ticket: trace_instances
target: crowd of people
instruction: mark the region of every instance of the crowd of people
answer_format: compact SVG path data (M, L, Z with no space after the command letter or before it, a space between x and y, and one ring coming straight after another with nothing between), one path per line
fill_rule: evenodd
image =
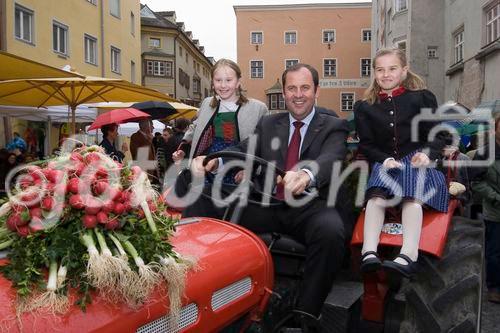
M141 148L148 160L157 161L157 166L148 172L153 183L161 184L166 172L174 165L188 167L179 179L176 191L186 191L193 179L224 172L223 185L231 189L249 176L241 169L224 170L226 158L213 159L204 165L206 155L221 151L246 152L250 144L254 145L254 155L273 162L286 173L276 177L271 196L285 202L277 208L247 205L240 218L240 224L257 233L276 232L288 234L306 246L304 281L294 311L298 323L309 332L318 331L321 309L342 262L354 225L354 220L348 206L341 203L331 206L327 204L333 163L344 161L347 153L346 140L349 130L346 121L338 117L334 111L326 110L315 105L320 92L318 71L312 66L300 63L287 68L282 75L283 93L287 112L271 114L264 103L244 95L239 65L229 59L220 59L211 71L213 95L203 100L194 121L178 118L160 133L153 133L152 120L139 121L139 130L131 136L129 148L125 143L117 149L118 126L113 124L102 127L103 139L100 144L109 155L121 162L129 150L133 160L140 159ZM413 277L416 273L423 216L427 211L447 212L450 196L447 180L441 169L428 167L431 163L459 150L450 146L450 141L444 133L428 141L428 136L436 122L420 126L417 141L412 140L411 124L422 108L436 109L438 105L434 94L425 88L424 81L409 69L404 51L397 49L384 49L377 52L372 62L373 79L362 100L354 105L356 129L359 140L358 150L369 162L371 171L365 194L364 242L360 267L361 272L370 273L382 269L399 276ZM495 123L495 163L483 169L472 170L456 181L464 186L459 192L472 189L475 197L482 202L486 233L486 264L488 295L490 301L500 303L500 212L500 122L497 116ZM386 208L394 198L399 198L402 213L403 245L398 256L389 260L381 260L377 251ZM212 202L213 181L209 178L204 184L201 195L184 209L183 216L202 216L222 218L226 207ZM10 169L22 161L22 139L16 134L13 140L1 153L2 181ZM306 197L306 204L296 206L289 204L289 198ZM417 189L422 184L424 192L434 194L425 198Z

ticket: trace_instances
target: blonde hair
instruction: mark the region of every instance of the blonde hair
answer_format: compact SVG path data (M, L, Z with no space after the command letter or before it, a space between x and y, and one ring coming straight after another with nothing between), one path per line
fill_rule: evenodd
M404 50L397 48L386 48L378 50L372 61L372 67L374 71L376 67L376 63L377 59L383 56L391 54L396 55L399 60L402 67L408 66L406 55ZM425 84L422 78L413 72L408 68L406 77L401 84L405 89L410 90L421 90L426 88ZM369 87L364 93L363 99L373 105L378 99L378 94L380 93L381 89L374 77Z
M228 59L222 58L215 63L211 71L211 78L213 81L214 73L218 68L226 66L230 68L235 72L238 79L241 79L241 70L238 65L238 64L233 61ZM237 103L239 106L247 102L248 102L248 98L243 94L243 90L240 83L237 93L239 96ZM219 102L216 96L215 90L212 82L211 88L212 94L212 99L209 105L213 108L216 108Z

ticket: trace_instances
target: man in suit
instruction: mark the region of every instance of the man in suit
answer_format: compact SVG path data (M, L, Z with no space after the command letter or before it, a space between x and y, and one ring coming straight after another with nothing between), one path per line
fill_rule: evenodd
M323 304L332 285L336 272L340 269L345 251L345 245L352 227L344 222L336 208L327 206L327 199L333 163L341 163L346 153L346 146L345 142L348 130L346 121L324 111L316 110L314 104L319 94L318 73L313 67L305 64L297 64L285 70L282 77L284 97L288 112L270 115L262 118L256 128L257 143L255 151L255 155L269 161L274 161L278 167L286 171L285 177L280 178L276 196L300 195L314 188L318 190L319 195L304 205L298 207L286 203L279 207L263 207L248 205L242 213L240 224L257 233L276 232L288 234L305 245L307 250L303 285L294 312L308 332L319 332L319 318ZM218 169L219 163L218 159L212 159L204 168L202 164L203 156L193 160L192 169L194 173L213 172ZM235 149L245 152L248 144L248 139L239 144ZM296 168L296 163L300 161L300 169Z

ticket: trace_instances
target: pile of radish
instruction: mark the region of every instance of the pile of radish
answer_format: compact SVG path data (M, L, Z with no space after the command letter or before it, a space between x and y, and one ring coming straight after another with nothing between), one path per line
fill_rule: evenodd
M15 180L15 185L7 203L0 207L0 248L9 248L9 263L0 269L4 276L11 280L20 297L16 308L17 312L32 311L47 311L55 314L66 313L72 301L84 308L91 300L91 290L113 302L123 302L135 308L143 304L154 288L163 282L167 284L173 323L178 318L185 275L195 262L192 258L185 258L174 251L168 240L174 230L174 221L166 212L165 204L153 189L146 174L137 166L124 166L108 157L99 146L84 147L41 164L26 166L7 180ZM70 288L76 288L79 296L73 299L68 292ZM41 273L44 269L48 269L48 279Z

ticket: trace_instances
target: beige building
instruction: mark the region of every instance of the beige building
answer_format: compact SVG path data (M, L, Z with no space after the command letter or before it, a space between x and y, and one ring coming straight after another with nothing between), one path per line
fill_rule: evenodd
M307 63L315 67L319 73L321 91L317 104L335 110L342 118L351 115L354 102L361 97L363 92L369 85L371 70L371 2L355 3L308 4L300 5L272 5L234 6L237 22L237 57L243 73L243 84L249 96L264 101L271 110L285 109L281 93L281 75L286 67L298 62Z
M141 43L143 72L142 83L147 87L155 89L168 94L188 104L198 106L202 99L209 95L211 86L210 73L214 60L204 55L204 47L200 45L199 40L193 38L193 32L185 30L184 22L177 22L175 11L153 12L147 5L141 5Z
M85 75L124 79L139 84L141 75L140 58L140 4L139 0L28 0L0 0L0 50L7 52L58 68L68 67ZM4 118L3 125L0 125L0 144L2 148L15 130L25 137L27 132L34 130L42 138L42 134L48 132L45 123L27 121L14 118ZM59 138L69 129L63 124L54 124L51 130L52 136L49 141L46 137L43 145L47 153L47 147L57 147Z

